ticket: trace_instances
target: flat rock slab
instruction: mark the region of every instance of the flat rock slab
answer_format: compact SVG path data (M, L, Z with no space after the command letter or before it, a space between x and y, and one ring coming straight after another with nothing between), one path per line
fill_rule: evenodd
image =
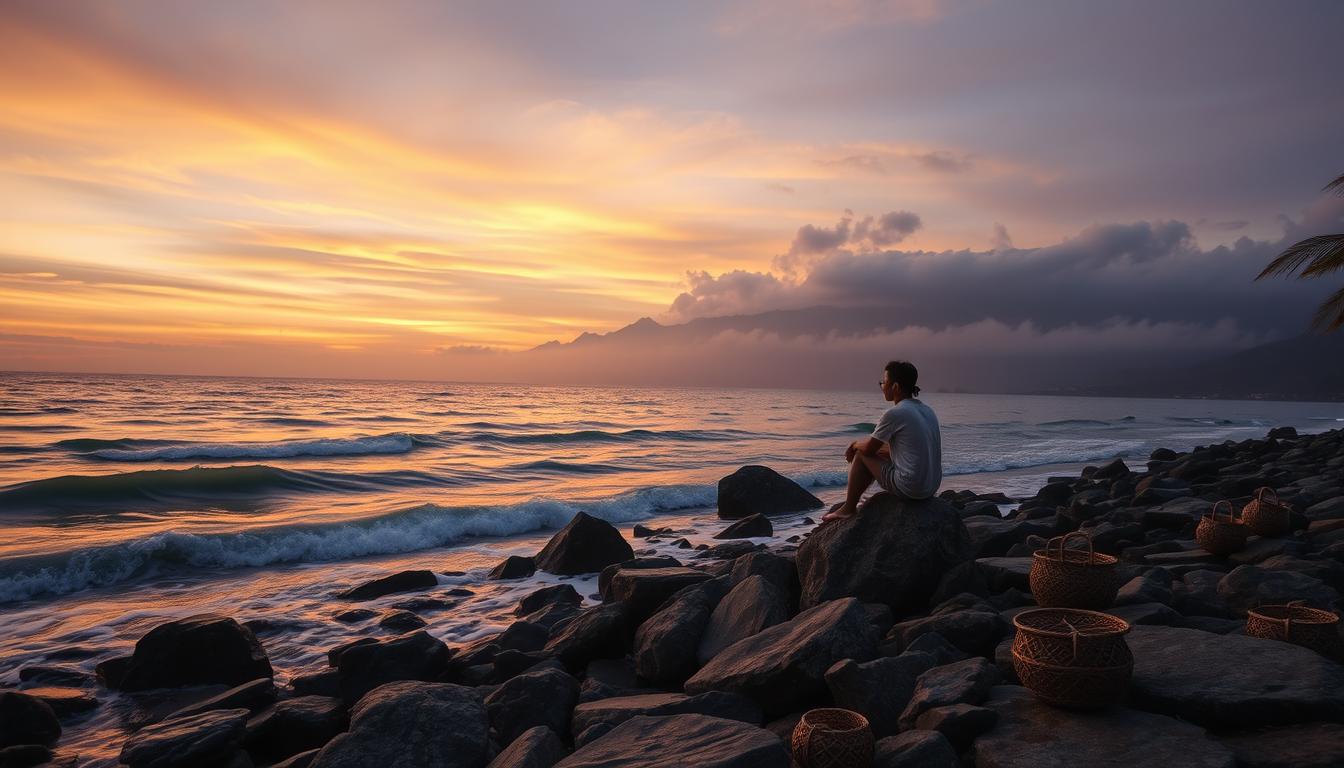
M758 726L763 718L760 708L753 701L735 694L715 691L694 696L674 693L655 693L607 698L581 704L573 708L573 732L578 734L601 722L614 727L634 717L642 715L655 716L686 714L698 714L750 723Z
M1030 592L1029 581L1029 576L1033 558L1029 557L982 557L975 561L985 574L992 591L1001 592L1011 587L1026 592Z
M1234 634L1222 635L1192 629L1136 625L1126 637L1136 662L1130 690L1130 706L1176 716L1214 729L1293 724L1311 720L1344 721L1344 667L1309 650L1291 644Z
M789 768L790 760L782 742L772 732L750 724L696 714L684 714L662 717L639 716L628 720L556 764L555 768L683 768L690 765L699 768Z
M1235 754L1239 768L1329 768L1344 765L1344 725L1333 723L1308 723L1227 736L1220 739Z
M1016 686L997 686L983 706L999 713L998 723L975 741L972 751L976 768L1078 768L1082 766L1108 766L1168 768L1234 768L1236 763L1231 750L1209 738L1200 727L1163 715L1120 708L1097 713L1078 713L1052 707L1037 700L1024 688Z

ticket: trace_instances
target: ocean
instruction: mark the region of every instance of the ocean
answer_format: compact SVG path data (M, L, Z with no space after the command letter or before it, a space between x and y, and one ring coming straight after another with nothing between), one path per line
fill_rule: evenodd
M15 684L20 666L57 659L86 672L105 656L126 653L140 635L163 620L209 610L255 620L280 681L325 667L325 649L360 635L392 633L373 624L341 624L331 616L348 605L331 597L338 589L406 567L438 571L442 591L457 590L449 608L424 614L430 632L456 645L506 627L518 596L561 578L541 574L516 582L486 582L484 574L507 554L532 554L580 509L610 521L629 535L633 522L672 527L695 543L708 543L721 526L714 513L716 480L745 464L765 464L798 481L829 503L843 495L845 444L868 433L886 405L875 383L861 391L548 387L539 385L12 373L0 373L0 682ZM945 488L1030 496L1047 478L1120 456L1139 468L1157 446L1178 449L1261 436L1277 425L1315 433L1344 423L1344 404L949 394L924 393L943 425ZM61 754L79 753L91 765L114 765L118 736L136 703L104 691L105 704L67 727ZM808 527L800 514L776 521L777 537L800 533ZM636 540L634 546L684 557L687 551ZM570 579L585 595L595 591L590 578ZM369 604L384 609L404 594Z

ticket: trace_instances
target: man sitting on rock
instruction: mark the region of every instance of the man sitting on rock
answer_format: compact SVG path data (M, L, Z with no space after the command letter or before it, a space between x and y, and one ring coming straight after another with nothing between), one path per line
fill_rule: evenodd
M920 389L916 384L918 373L914 365L905 361L891 361L885 367L880 385L885 399L894 404L885 411L870 437L851 443L845 451L846 461L850 464L846 500L834 506L822 519L823 523L850 517L858 513L858 502L874 479L882 489L905 499L927 499L936 493L941 482L941 437L937 417L929 406L917 399Z

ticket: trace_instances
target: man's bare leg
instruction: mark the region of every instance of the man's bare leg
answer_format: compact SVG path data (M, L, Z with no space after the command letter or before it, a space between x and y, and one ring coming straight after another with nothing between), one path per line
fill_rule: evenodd
M847 518L857 514L858 503L864 493L874 480L878 472L882 471L883 462L880 458L860 453L856 455L850 465L847 485L846 500L832 509L822 517L822 522Z

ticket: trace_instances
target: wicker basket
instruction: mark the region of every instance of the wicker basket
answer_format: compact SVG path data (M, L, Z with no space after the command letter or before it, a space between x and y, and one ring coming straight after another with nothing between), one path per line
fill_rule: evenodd
M1120 586L1117 571L1117 557L1095 553L1090 537L1086 533L1075 532L1048 540L1045 550L1035 550L1029 576L1030 589L1039 606L1049 607L1091 609L1095 610L1110 607ZM1087 551L1066 549L1066 542L1077 535L1087 540ZM1058 551L1052 549L1058 542Z
M807 711L792 732L792 753L794 764L800 768L868 768L872 763L874 752L874 738L867 719L859 713L840 708L823 708Z
M1244 521L1234 518L1234 509L1230 501L1223 500L1214 504L1211 514L1202 516L1195 533L1195 539L1205 551L1218 556L1225 556L1245 549L1249 531ZM1227 519L1218 519L1218 510L1221 505L1227 505Z
M1242 509L1242 518L1251 532L1257 535L1275 537L1288 533L1291 527L1291 507L1279 501L1276 491L1268 487L1262 487L1256 491L1255 498ZM1266 498L1267 494L1273 498Z
M1338 659L1344 652L1344 645L1339 634L1339 617L1331 611L1307 607L1299 600L1285 605L1262 606L1249 611L1246 628L1246 635L1291 643L1311 649L1323 655Z
M1022 684L1047 703L1069 709L1098 709L1117 703L1123 698L1133 671L1133 657L1123 637L1129 630L1129 624L1118 617L1093 611L1056 608L1025 610L1012 620L1017 630L1011 649L1014 669Z

